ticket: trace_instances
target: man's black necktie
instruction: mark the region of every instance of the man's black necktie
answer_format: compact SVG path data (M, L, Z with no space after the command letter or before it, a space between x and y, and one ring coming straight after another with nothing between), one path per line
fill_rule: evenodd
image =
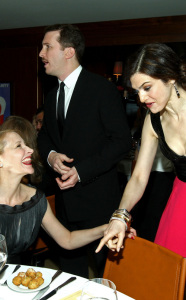
M64 86L65 86L64 82L61 82L60 87L58 99L58 122L59 130L61 131L64 125L64 121L65 119L64 115L65 97Z

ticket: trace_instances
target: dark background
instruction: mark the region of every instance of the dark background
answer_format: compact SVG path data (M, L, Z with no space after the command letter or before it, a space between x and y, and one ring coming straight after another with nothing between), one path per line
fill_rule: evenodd
M135 51L142 44L154 42L161 42L166 43L172 47L179 55L184 55L186 50L186 15L184 16L168 17L128 20L77 24L84 34L86 41L86 47L83 64L86 68L107 78L116 79L113 75L113 69L115 61L123 61L123 66L125 66L125 62L129 54ZM12 104L12 114L23 116L31 121L37 107L41 106L44 101L45 94L52 88L56 81L56 78L46 75L42 64L38 55L41 48L44 27L36 27L34 28L24 28L18 29L0 30L0 82L11 82L12 86L12 94L11 98ZM122 83L120 77L120 85Z

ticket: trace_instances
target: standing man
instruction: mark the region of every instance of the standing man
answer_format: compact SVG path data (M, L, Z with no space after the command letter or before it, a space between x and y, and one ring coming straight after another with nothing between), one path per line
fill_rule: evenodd
M117 208L121 198L117 176L116 165L131 148L131 138L119 93L114 85L101 76L86 71L80 64L85 45L83 36L79 29L72 25L53 25L46 29L40 54L47 74L58 77L59 86L49 92L45 102L44 119L43 125L38 137L38 144L41 155L56 173L56 179L58 186L56 193L56 210L58 219L70 230L89 228L102 224L107 223L113 211ZM88 278L88 269L87 248L81 248L74 251L61 251L60 256L61 267L64 271L83 276ZM98 273L97 276L102 276L106 257L106 248L98 254L94 255ZM89 245L92 253L99 242ZM65 106L61 108L62 98Z

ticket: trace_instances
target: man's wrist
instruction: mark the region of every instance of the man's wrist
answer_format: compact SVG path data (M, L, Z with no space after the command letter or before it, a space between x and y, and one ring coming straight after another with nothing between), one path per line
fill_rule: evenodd
M49 162L49 157L51 153L55 152L56 154L56 151L52 150L51 150L48 155L47 160L47 162L51 168L51 164Z
M81 182L81 180L77 170L75 166L74 167L76 170L78 177L78 182Z

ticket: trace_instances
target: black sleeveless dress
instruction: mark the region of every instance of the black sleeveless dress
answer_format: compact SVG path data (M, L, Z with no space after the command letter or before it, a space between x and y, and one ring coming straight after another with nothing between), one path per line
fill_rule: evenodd
M17 205L13 207L6 205L0 205L0 233L3 234L6 238L8 253L8 262L13 262L15 257L28 249L30 245L34 242L37 237L43 218L47 209L47 201L45 195L40 191L36 189L36 193L29 201L25 202L21 205Z
M160 119L160 113L154 114L151 113L151 119L152 125L159 138L160 147L162 152L167 158L173 162L175 168L176 176L173 186L173 189L161 218L156 236L155 243L165 247L185 257L186 257L186 156L180 156L170 149L165 140L165 139Z

